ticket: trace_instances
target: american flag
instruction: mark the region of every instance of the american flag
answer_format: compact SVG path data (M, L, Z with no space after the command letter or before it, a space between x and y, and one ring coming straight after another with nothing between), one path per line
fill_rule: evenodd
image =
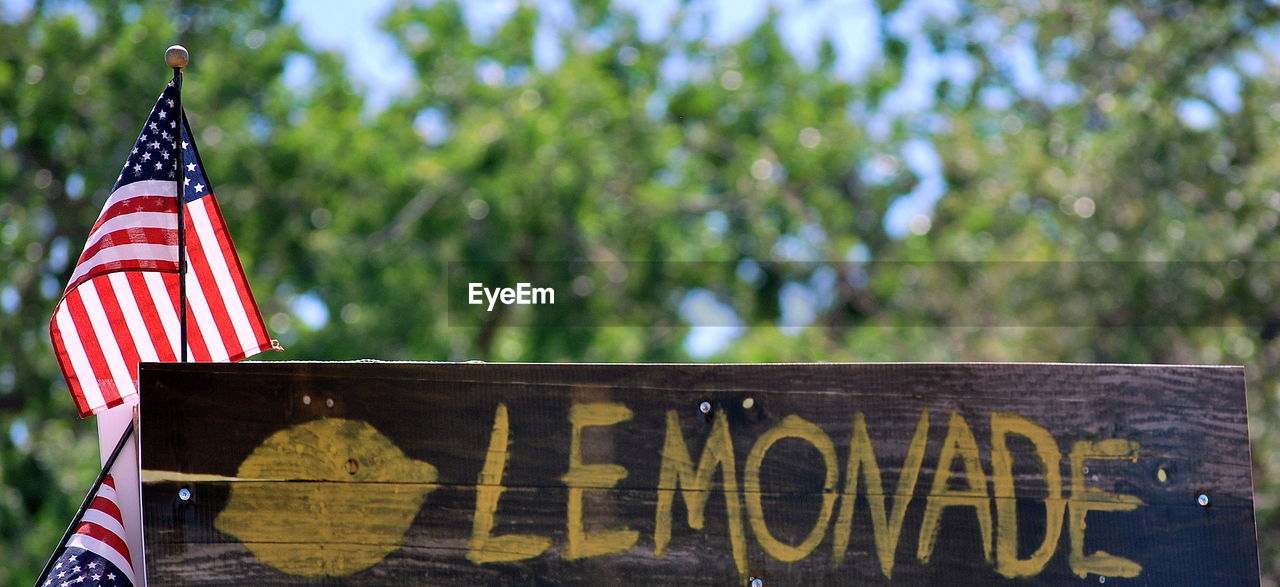
M86 243L49 326L55 352L81 417L120 405L137 393L137 368L139 361L176 361L179 357L179 298L176 176L180 175L185 186L183 202L186 228L188 356L197 361L235 361L273 347L253 298L183 114L176 107L176 89L171 81L155 104ZM183 168L179 174L174 150L179 139L183 149ZM178 136L178 118L183 119L181 140Z
M129 550L125 540L121 513L116 501L115 484L112 475L107 475L74 532L61 551L56 554L56 561L40 587L104 587L131 586L135 583Z

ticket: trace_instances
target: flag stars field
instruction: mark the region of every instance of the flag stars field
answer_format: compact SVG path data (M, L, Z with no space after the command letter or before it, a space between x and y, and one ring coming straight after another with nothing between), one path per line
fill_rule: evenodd
M185 128L173 134L160 130L159 120L182 116L164 109L176 107L175 88L172 82L156 103L93 227L51 320L50 335L57 358L81 418L125 403L137 394L137 366L142 361L174 361L189 356L198 361L234 361L273 347L250 291L215 198L200 165L198 153ZM132 427L124 435L72 527L76 528L59 546L41 576L44 587L80 585L89 579L95 587L134 586L133 563L110 469ZM188 162L181 185L175 179L183 160ZM147 128L165 138L163 142L149 136ZM183 231L179 232L179 212L184 210ZM179 265L179 255L186 257L185 273ZM181 142L183 152L172 153Z
M185 125L177 126L185 117L178 105L180 84L170 81L150 112L92 229L51 319L49 332L56 356L81 418L124 404L137 394L137 373L139 362L174 361L236 361L278 345L269 338L214 196L199 162L198 152ZM36 581L45 587L79 585L89 581L97 587L133 586L135 582L132 556L112 473L116 458L134 429L130 423L64 537ZM137 480L135 471L125 474L126 488ZM175 181L181 171L183 183Z
M122 536L123 528L113 476L107 475L96 488L87 510L75 525L75 531L59 553L52 568L59 571L49 575L43 586L84 584L88 578L97 587L134 586L130 553ZM108 582L102 582L104 572Z
M234 361L272 347L235 253L190 131L178 128L177 89L170 84L155 103L80 257L50 326L56 351L82 417L123 403L136 393L136 366L141 361L176 361L183 352L198 361ZM187 273L186 280L188 344L179 344L177 193L185 206ZM174 185L180 170L183 183Z

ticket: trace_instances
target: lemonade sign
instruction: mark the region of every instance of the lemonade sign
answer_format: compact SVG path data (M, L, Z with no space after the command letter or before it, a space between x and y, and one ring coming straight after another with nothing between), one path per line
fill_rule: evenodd
M222 575L249 582L384 581L740 582L833 583L875 580L1056 581L1105 580L1234 582L1258 577L1241 369L1095 365L538 365L327 363L248 363L236 365L146 365L143 370L143 474L148 576L160 582L190 582Z

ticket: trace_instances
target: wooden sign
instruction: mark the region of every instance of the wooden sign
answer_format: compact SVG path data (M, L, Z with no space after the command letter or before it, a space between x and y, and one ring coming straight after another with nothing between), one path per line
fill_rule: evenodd
M237 364L145 364L141 370L142 479L147 571L152 584L409 583L747 584L758 577L764 585L881 583L982 584L1031 578L1037 583L1248 584L1259 581L1243 371L1237 367L993 364L632 365L250 362Z

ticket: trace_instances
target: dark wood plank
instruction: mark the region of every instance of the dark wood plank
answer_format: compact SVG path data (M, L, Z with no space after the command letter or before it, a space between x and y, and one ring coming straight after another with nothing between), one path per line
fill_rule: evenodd
M142 369L143 495L149 577L165 584L234 582L378 584L406 579L418 583L739 583L757 575L772 584L881 582L889 559L894 583L990 583L1021 572L1042 583L1072 583L1108 572L1108 582L1166 583L1238 584L1258 581L1242 368L1212 367L1012 364L566 365L339 362L335 363L146 364ZM707 451L733 461L731 480L712 463L700 492L684 476L674 493L673 463L687 457L692 474ZM851 447L869 442L882 479L879 488L858 475L855 497L849 498ZM900 480L914 476L896 547L877 548L877 534L887 543ZM960 457L941 462L946 444L970 447L978 468L967 472ZM571 469L572 419L610 424L580 427L580 469ZM701 530L689 527L689 497L706 496ZM944 506L947 494L968 489L979 506ZM939 528L927 561L919 553L931 518ZM1104 564L1079 557L1102 550L1131 564ZM493 429L505 412L507 450L490 450L499 436ZM1088 448L1127 457L1071 459ZM869 511L880 506L889 520L877 531ZM1054 532L1037 561L1017 563L1039 549L1047 532ZM500 480L480 477L498 461L504 464ZM667 436L682 438L688 456L682 458ZM477 534L477 519L493 525ZM765 451L761 438L778 437Z

